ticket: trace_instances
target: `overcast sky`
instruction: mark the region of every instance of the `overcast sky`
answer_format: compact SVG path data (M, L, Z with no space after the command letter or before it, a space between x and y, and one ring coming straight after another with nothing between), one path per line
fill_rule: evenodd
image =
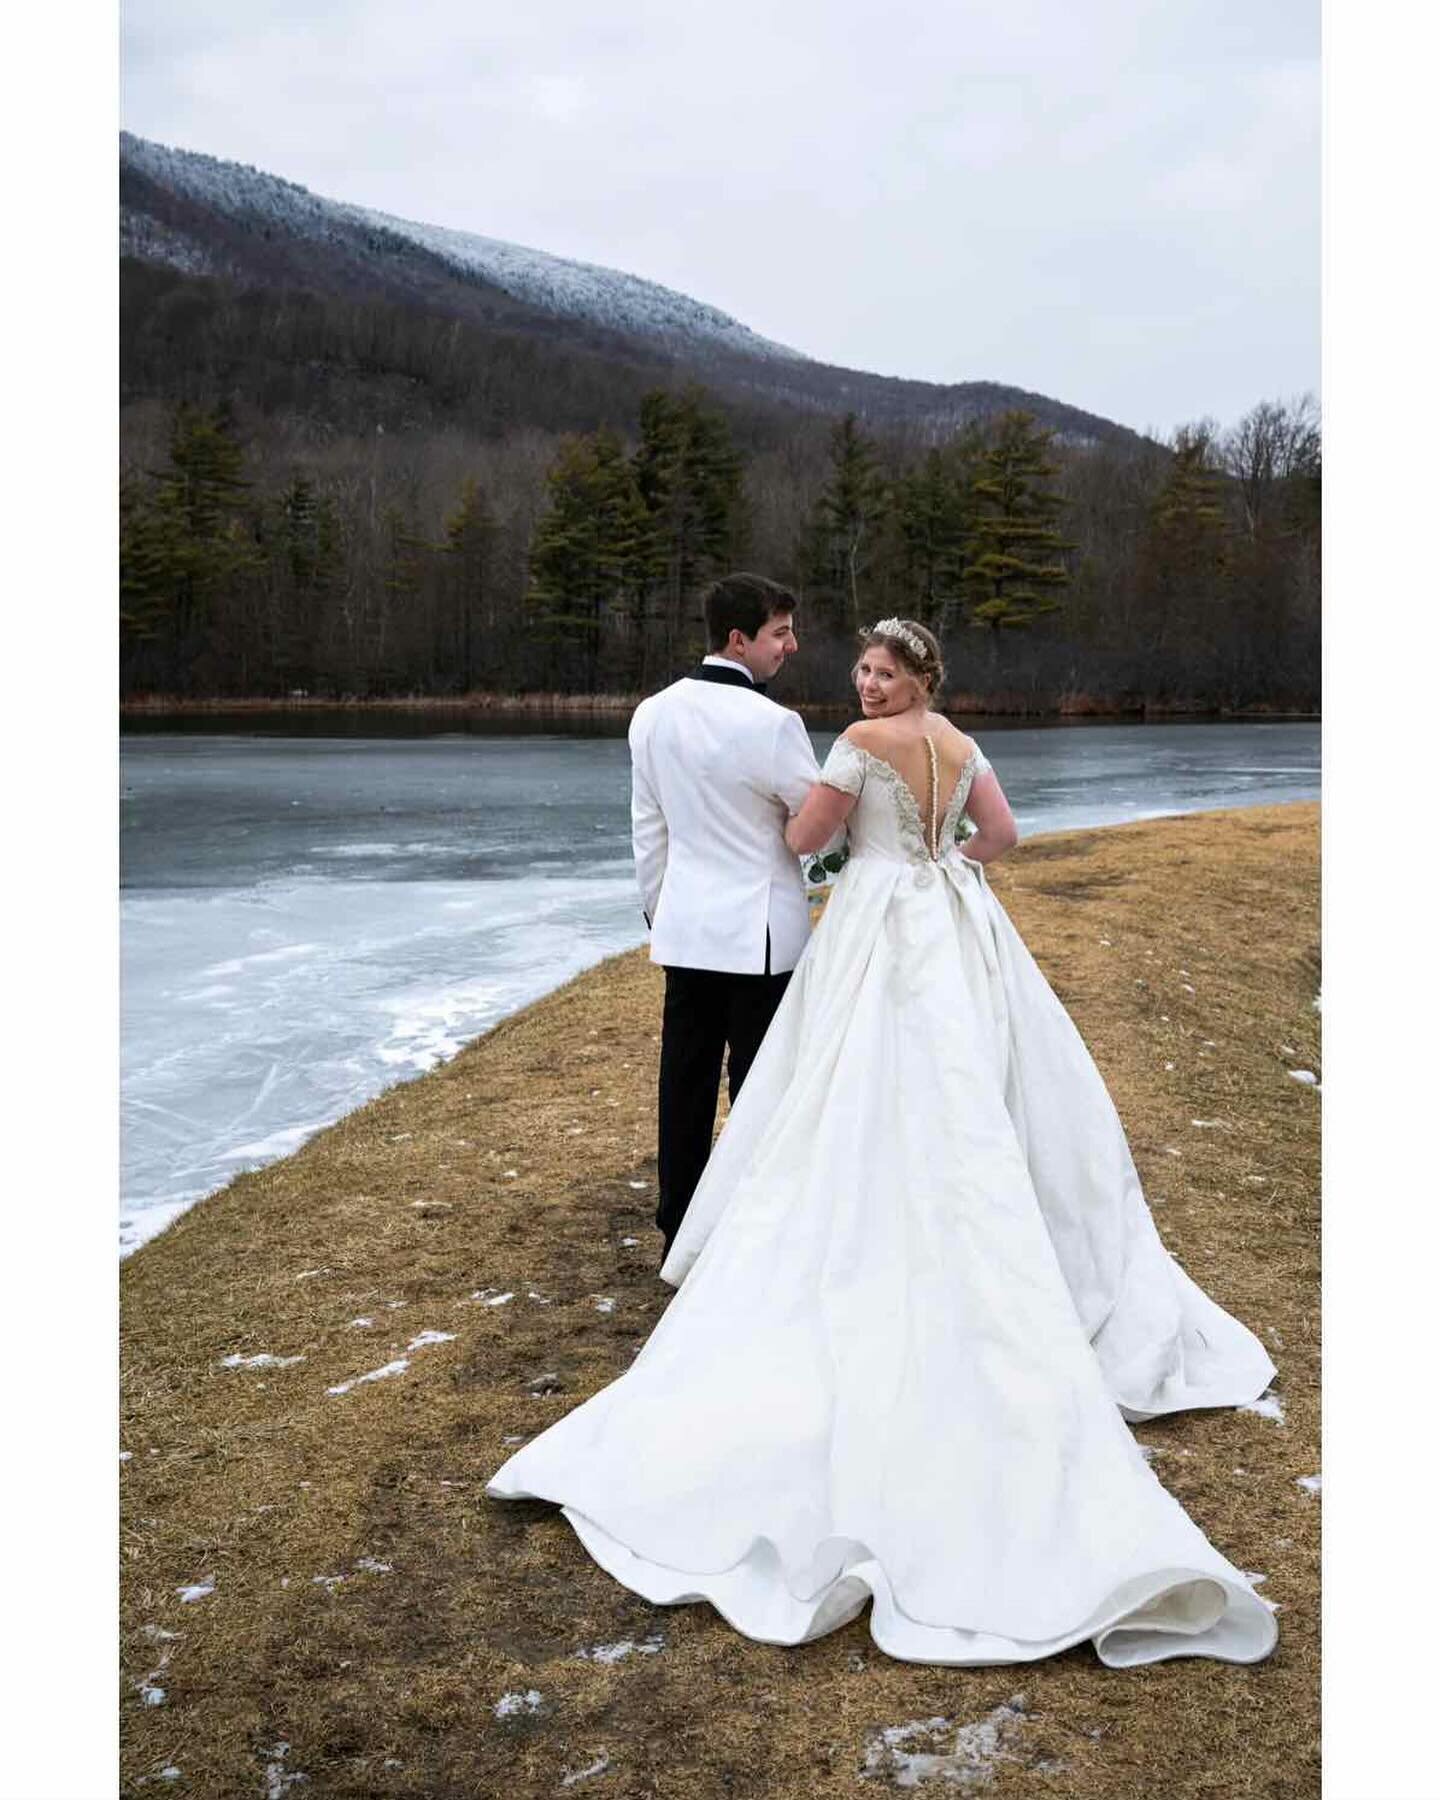
M682 0L481 0L125 0L122 124L147 138L253 164L326 195L631 271L721 307L760 333L837 364L940 381L1006 381L1159 433L1207 413L1226 425L1259 399L1319 389L1319 18L1315 0L918 0L689 4Z

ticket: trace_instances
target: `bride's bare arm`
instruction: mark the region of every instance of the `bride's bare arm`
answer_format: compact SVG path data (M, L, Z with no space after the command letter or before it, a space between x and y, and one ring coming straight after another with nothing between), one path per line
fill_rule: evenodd
M970 860L983 864L996 859L1018 842L1019 835L1012 812L993 770L986 768L976 775L965 805L965 811L976 827L976 832L961 845L961 854Z
M838 832L856 803L857 796L822 782L813 783L799 811L790 818L785 830L785 839L789 848L798 855L807 855L825 847Z

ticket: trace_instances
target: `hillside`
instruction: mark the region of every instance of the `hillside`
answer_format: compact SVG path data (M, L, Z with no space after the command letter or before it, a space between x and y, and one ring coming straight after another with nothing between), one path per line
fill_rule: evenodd
M324 198L276 175L122 133L120 143L121 250L125 259L170 273L164 282L131 279L126 285L127 345L143 340L156 308L182 294L191 310L260 294L288 303L337 301L465 326L466 355L527 340L529 353L557 366L558 385L584 388L587 363L645 372L646 379L697 379L742 407L837 416L851 411L874 427L933 440L968 422L1023 405L1067 443L1134 441L1128 429L1055 399L986 380L947 385L902 380L827 365L762 337L714 307L639 277L439 225L409 221L355 204ZM150 360L126 358L126 395L170 394L197 370L185 360L183 335L162 372ZM582 429L592 422L581 403L574 418L505 421Z

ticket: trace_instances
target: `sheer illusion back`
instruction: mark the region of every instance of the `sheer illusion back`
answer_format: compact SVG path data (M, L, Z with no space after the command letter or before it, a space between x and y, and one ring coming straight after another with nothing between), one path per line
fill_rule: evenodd
M947 800L940 804L944 775L937 755L932 801L928 799L923 807L911 785L895 764L843 736L836 741L822 769L823 782L859 797L848 822L852 858L870 856L910 863L929 863L945 857L956 845L956 836L975 779L991 766L977 745L973 744L955 779ZM932 822L932 803L938 817Z

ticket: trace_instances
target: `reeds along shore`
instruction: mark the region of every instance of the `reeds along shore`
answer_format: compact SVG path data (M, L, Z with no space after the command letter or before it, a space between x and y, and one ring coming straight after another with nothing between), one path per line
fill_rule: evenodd
M559 693L514 694L475 692L453 696L407 696L384 698L324 697L296 694L283 697L196 698L160 695L132 696L120 702L120 717L182 717L224 713L261 715L312 712L477 714L531 716L628 716L644 696L637 694L582 695ZM1259 707L1228 709L1197 702L1149 702L1083 693L1066 694L1055 706L1039 706L1017 694L954 693L945 696L940 711L959 718L1158 720L1162 719L1317 720L1320 714ZM851 702L799 702L794 707L803 717L828 724L857 717Z
M593 1566L553 1507L486 1502L482 1484L514 1446L622 1372L672 1295L655 1274L653 1115L662 978L639 951L608 961L500 1026L432 1074L395 1088L280 1161L200 1204L123 1265L123 1792L336 1797L600 1794L698 1799L869 1796L904 1783L920 1755L940 1788L981 1785L998 1800L1261 1799L1318 1794L1318 1495L1318 1185L1319 1093L1291 1071L1319 1071L1317 806L1307 804L1182 817L1027 841L993 870L993 885L1094 1052L1122 1115L1164 1241L1217 1300L1260 1333L1278 1366L1277 1401L1260 1410L1188 1414L1137 1428L1162 1481L1281 1611L1278 1653L1252 1669L1188 1659L1117 1675L1083 1649L1034 1666L956 1671L893 1663L874 1650L862 1619L813 1644L785 1650L743 1640L706 1607L650 1608Z

